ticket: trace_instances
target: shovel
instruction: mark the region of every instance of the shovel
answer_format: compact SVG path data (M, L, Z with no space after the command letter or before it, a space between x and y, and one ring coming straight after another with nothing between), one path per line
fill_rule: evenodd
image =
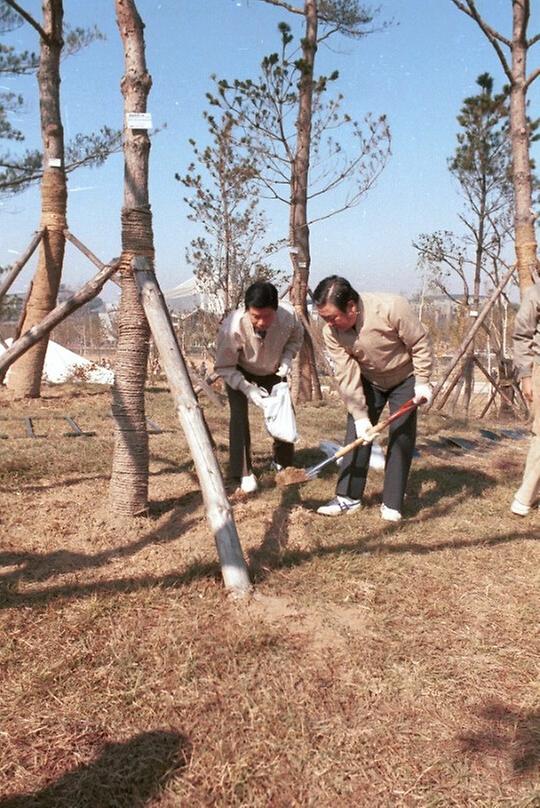
M316 465L306 469L302 469L291 467L284 469L277 474L275 479L277 484L282 486L306 482L315 479L323 469L338 459L359 446L364 445L370 442L362 438L358 438L342 447L329 457L320 462ZM417 408L417 406L426 400L421 398L417 403L413 398L406 402L395 412L372 427L369 433L373 438L393 422L401 417Z

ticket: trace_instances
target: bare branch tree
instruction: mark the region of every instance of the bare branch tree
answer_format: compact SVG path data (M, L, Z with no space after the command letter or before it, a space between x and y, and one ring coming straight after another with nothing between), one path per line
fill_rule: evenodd
M533 82L540 74L540 69L536 69L528 77L525 71L530 48L538 41L540 35L527 38L527 31L530 15L530 0L512 0L512 40L505 37L492 27L479 13L475 0L450 0L459 10L474 20L495 50L510 85L510 131L512 147L512 167L515 211L514 215L515 247L520 289L522 294L533 282L537 275L537 242L534 224L535 218L533 207L533 187L530 154L531 133L527 113L527 92ZM511 62L506 57L505 48L510 51Z

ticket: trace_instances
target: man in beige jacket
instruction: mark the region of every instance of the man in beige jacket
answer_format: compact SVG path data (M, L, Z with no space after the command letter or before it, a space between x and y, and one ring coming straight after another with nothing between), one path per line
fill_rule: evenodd
M248 407L248 401L261 408L265 407L263 401L274 385L287 377L293 359L303 343L303 328L294 311L279 305L276 286L266 281L257 281L249 286L245 294L245 308L234 311L223 322L218 332L215 371L225 382L230 408L229 441L230 475L245 494L257 491L257 481L252 469ZM274 466L277 470L293 464L294 444L275 439L273 448Z
M369 441L368 432L377 423L387 401L391 414L409 399L430 401L432 396L430 377L432 369L432 352L427 333L405 299L399 295L366 293L360 297L345 278L333 275L320 282L313 293L320 317L327 322L323 329L323 338L335 371L341 394L348 411L346 443L351 442L357 437L364 437ZM401 521L403 501L416 440L416 410L393 422L390 428L386 458L381 517L389 522ZM369 442L344 456L334 499L318 509L318 513L331 516L352 512L360 508L367 477L371 447Z
M533 415L532 436L521 485L517 492L511 505L511 511L518 516L526 516L537 503L540 498L540 282L526 290L515 320L513 339L513 359L524 397L532 408Z

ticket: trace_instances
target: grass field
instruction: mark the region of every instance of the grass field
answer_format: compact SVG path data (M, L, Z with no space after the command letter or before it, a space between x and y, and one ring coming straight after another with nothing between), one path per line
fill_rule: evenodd
M166 390L149 390L147 413L165 431L151 440L151 516L129 522L111 521L107 500L112 448L109 394L97 388L47 388L42 400L24 404L0 399L0 458L1 533L0 554L0 808L81 808L209 806L323 806L540 807L539 569L539 513L523 519L509 515L509 504L521 473L528 440L483 441L473 455L444 447L415 459L403 524L391 526L378 518L382 475L372 469L363 511L335 519L316 516L315 508L333 495L335 471L300 487L278 489L268 468L270 443L254 415L256 467L263 488L257 496L234 505L235 518L255 589L251 598L234 602L225 595L194 471ZM298 466L319 460L318 440L342 437L344 412L336 401L301 409ZM421 445L442 435L478 437L477 425L430 415L420 419ZM222 464L226 457L227 410L203 402ZM63 415L70 415L94 437L69 439ZM22 417L33 416L37 438L26 437Z

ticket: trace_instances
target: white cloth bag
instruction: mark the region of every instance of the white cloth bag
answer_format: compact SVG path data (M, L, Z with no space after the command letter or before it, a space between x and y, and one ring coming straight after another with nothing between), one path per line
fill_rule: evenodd
M273 386L269 395L263 399L264 409L264 416L266 428L269 434L273 437L284 442L293 443L298 439L295 414L292 402L288 383L284 381Z

